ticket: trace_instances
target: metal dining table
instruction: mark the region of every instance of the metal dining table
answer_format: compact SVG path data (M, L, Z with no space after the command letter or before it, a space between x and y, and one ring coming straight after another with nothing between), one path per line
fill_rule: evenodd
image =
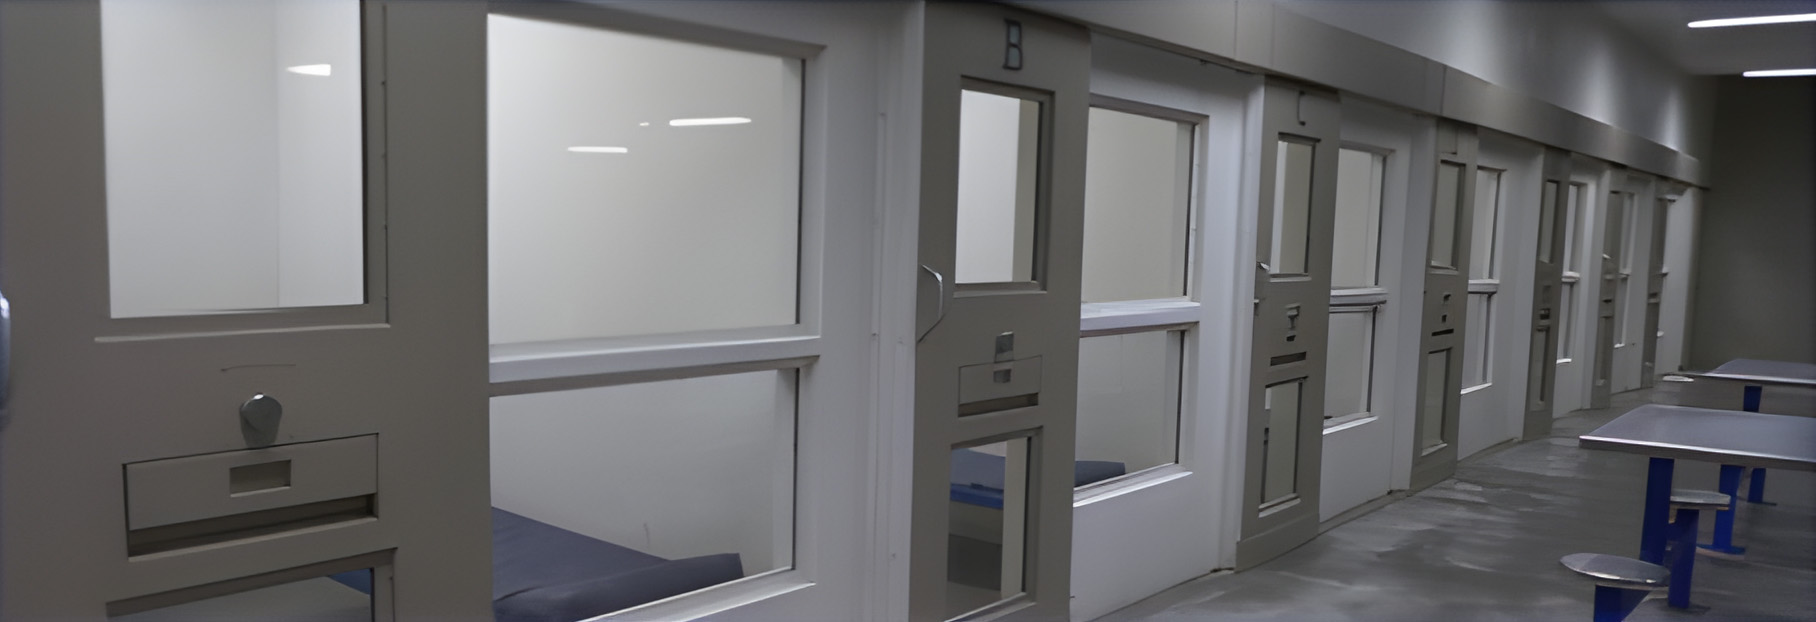
M1718 380L1741 384L1743 388L1741 411L1760 412L1765 386L1776 386L1800 389L1816 389L1816 364L1743 358L1731 360L1707 372L1686 374L1691 377ZM1714 528L1714 541L1708 548L1723 553L1737 555L1744 553L1744 548L1731 545L1733 527L1734 511L1716 517ZM1745 466L1724 463L1719 474L1719 491L1733 496L1735 505L1744 498L1739 495ZM1767 469L1755 467L1752 471L1744 500L1752 504L1772 505L1764 499Z
M1578 439L1582 448L1638 454L1650 457L1643 514L1640 560L1663 564L1667 541L1671 490L1676 459L1707 461L1737 468L1749 467L1816 471L1816 418L1654 404L1637 407ZM1671 604L1679 608L1688 606L1689 579L1686 575L1681 586L1672 586ZM1733 505L1716 521L1732 523ZM1730 542L1716 542L1733 548Z

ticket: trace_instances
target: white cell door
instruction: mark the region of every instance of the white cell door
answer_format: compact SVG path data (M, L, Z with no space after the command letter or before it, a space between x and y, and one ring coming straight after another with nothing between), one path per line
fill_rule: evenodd
M1479 140L1473 127L1450 123L1439 124L1437 173L1425 274L1416 433L1411 478L1411 489L1419 490L1453 475L1457 458L1460 393L1465 359L1466 299L1468 287L1467 261L1470 251Z
M0 230L0 286L11 302L13 336L0 459L0 620L187 618L186 606L208 607L227 618L490 619L486 438L484 2L90 0L0 4ZM324 577L342 572L360 576L372 595Z
M1544 183L1540 206L1529 355L1528 359L1526 408L1521 438L1532 439L1549 434L1553 417L1558 345L1565 311L1561 305L1569 212L1569 155L1561 150L1547 148L1543 163Z
M1083 186L1091 62L1088 32L1080 27L1001 7L932 3L925 5L921 165L919 340L916 369L910 620L922 621L987 616L1007 612L1015 619L1063 619L1068 611L1083 208Z

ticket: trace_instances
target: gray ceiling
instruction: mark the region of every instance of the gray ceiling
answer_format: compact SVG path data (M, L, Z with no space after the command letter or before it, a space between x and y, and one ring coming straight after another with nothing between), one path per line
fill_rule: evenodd
M1816 22L1735 27L1693 29L1686 27L1687 22L1704 19L1781 14L1816 13L1816 0L1597 0L1589 2L1622 27L1683 69L1693 74L1728 75L1748 70L1816 67Z

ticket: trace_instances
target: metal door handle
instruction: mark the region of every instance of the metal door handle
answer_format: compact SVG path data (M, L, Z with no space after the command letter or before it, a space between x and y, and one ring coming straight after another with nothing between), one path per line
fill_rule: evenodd
M936 314L933 322L920 332L916 340L917 344L921 341L942 322L947 312L947 300L948 296L946 280L942 274L925 264L921 264L919 268L935 278L938 289L938 294Z
M10 396L10 329L11 325L10 312L10 305L4 294L0 292L0 411L4 410Z

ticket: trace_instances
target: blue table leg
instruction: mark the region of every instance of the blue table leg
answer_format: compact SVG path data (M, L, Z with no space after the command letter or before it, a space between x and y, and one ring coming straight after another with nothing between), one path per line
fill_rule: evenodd
M1751 474L1748 494L1746 500L1750 503L1764 505L1777 505L1774 503L1766 502L1763 498L1766 474L1766 469L1760 468L1753 468Z
M1674 466L1674 460L1669 458L1650 457L1646 497L1644 505L1640 553L1639 558L1643 561L1663 565L1670 527L1668 518Z
M1594 622L1621 622L1642 602L1647 594L1647 590L1631 590L1598 585L1595 589L1593 618Z
M1752 471L1748 494L1746 499L1749 503L1769 505L1763 498L1766 471L1762 468L1756 468ZM1750 412L1760 412L1763 386L1759 385L1745 385L1743 396L1743 410Z
M1699 511L1692 509L1680 509L1676 514L1676 519L1672 526L1675 532L1672 544L1670 570L1671 576L1668 588L1667 601L1671 607L1685 609L1689 607L1698 527Z
M1702 548L1734 555L1744 554L1746 548L1734 546L1732 542L1733 529L1735 520L1735 501L1738 497L1740 480L1743 467L1734 465L1722 465L1720 469L1719 482L1719 490L1731 496L1728 510L1724 512L1716 512L1715 523L1712 543Z

